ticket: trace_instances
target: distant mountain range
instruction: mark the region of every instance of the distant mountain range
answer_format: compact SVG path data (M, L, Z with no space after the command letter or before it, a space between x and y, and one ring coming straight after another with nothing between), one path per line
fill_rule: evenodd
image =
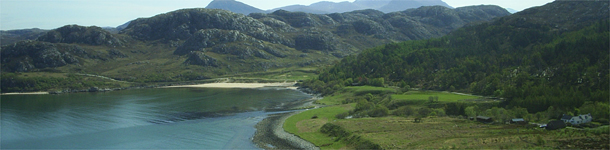
M378 10L385 13L400 11L412 8L417 8L423 6L441 6L449 8L453 8L441 0L357 0L353 2L335 2L321 1L307 6L305 5L292 5L273 9L265 11L243 3L233 0L214 0L205 8L227 10L246 15L252 13L260 13L264 12L269 13L274 12L277 10L283 10L295 12L301 12L319 14L340 13L353 11L357 10L372 9Z

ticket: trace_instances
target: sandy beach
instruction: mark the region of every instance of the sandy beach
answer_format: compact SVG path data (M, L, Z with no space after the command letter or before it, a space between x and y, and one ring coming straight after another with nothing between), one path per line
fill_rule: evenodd
M182 87L201 88L256 88L275 87L279 87L292 89L296 89L297 87L295 86L296 82L286 82L282 83L212 83L193 85L189 85L169 86L164 88L177 88Z
M25 92L21 93L19 92L15 92L13 93L4 93L0 94L1 95L38 95L45 94L49 94L49 92Z

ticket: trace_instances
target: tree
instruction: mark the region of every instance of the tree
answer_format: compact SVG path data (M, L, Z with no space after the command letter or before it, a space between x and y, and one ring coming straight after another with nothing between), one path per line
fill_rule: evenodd
M477 115L477 111L476 111L478 108L478 106L468 106L470 107L466 107L464 110L465 114L470 117L476 117Z
M523 108L517 107L512 110L512 111L515 117L520 118L525 118L527 114L528 115L529 114L526 108Z

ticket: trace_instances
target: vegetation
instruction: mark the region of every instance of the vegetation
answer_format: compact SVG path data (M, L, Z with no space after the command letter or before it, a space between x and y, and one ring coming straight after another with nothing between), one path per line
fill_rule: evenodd
M346 57L333 66L322 69L318 78L302 81L302 85L330 98L321 100L328 103L354 104L353 110L334 114L337 119L323 131L330 136L356 135L388 149L493 148L605 148L610 146L607 141L610 134L605 131L608 123L610 88L609 46L610 25L605 8L609 3L557 1L539 8L534 8L487 23L461 28L442 38L388 44L364 51L358 55ZM512 118L521 118L534 123L543 123L559 119L562 114L581 114L594 113L593 123L575 126L582 129L569 128L553 131L547 131L535 125L506 125ZM462 92L488 96L488 99L432 92L426 90ZM390 88L394 91L378 92L354 92L353 88ZM494 119L488 124L465 119L481 115ZM591 8L598 8L605 11L582 12Z
M599 56L608 56L609 26L609 21L599 21L583 29L567 32L554 32L547 28L534 27L526 28L518 28L510 26L503 18L495 22L461 29L443 38L419 41L413 41L391 44L364 51L359 55L345 58L338 64L323 71L317 80L305 81L304 85L325 94L329 94L343 86L355 83L380 86L371 80L392 81L384 84L391 85L417 87L425 89L469 91L475 94L502 97L506 98L509 107L522 107L533 113L544 111L551 106L564 111L570 111L581 106L587 101L596 102L606 102L610 96L608 86L610 82L608 57ZM523 41L524 37L536 39Z

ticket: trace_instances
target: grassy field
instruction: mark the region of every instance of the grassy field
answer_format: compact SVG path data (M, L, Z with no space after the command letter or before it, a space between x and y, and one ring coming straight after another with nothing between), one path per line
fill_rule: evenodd
M395 117L385 117L381 118L371 118L349 119L340 120L335 123L380 145L385 149L524 149L540 149L569 148L565 141L580 139L601 140L608 139L608 135L595 135L589 132L584 132L574 129L566 129L550 131L532 126L508 125L492 125L484 124L464 119L445 117L424 118L423 123L414 123L413 118ZM599 128L605 128L607 131L607 126Z
M336 119L335 115L354 110L355 103L341 104L345 99L361 96L366 93L391 94L393 101L414 101L411 106L415 108L424 107L430 97L438 97L438 102L446 103L461 102L470 102L482 100L482 97L444 92L412 91L401 94L396 94L396 89L388 88L364 86L347 87L318 101L319 103L333 106L305 111L289 118L284 125L284 129L305 139L324 149L336 149L349 148L350 145L344 142L335 142L334 138L320 132L320 127L326 123L330 123L341 126L353 134L380 145L384 149L576 149L584 148L601 149L606 149L610 147L609 136L609 127L605 126L589 129L584 129L569 128L551 131L540 128L536 125L485 124L457 117L441 117L435 116L423 118L421 123L414 123L415 116L405 117L392 116L371 118L371 117L347 119ZM319 118L312 119L313 115Z
M393 88L382 87L366 86L352 86L348 87L345 87L343 91L344 92L349 92L353 93L357 95L361 95L369 93L377 94L392 93L396 93L396 90Z
M346 112L354 108L352 104L348 104L346 105L339 105L321 108L305 111L298 114L292 116L285 121L284 125L284 129L288 132L296 135L306 140L311 142L317 146L323 149L337 149L342 148L347 146L343 143L339 142L335 142L332 138L320 132L319 130L321 126L327 123L336 121L335 115Z
M482 99L482 97L476 96L467 95L463 95L445 92L427 92L413 91L411 92L407 92L403 94L393 94L392 97L393 100L429 100L430 97L438 97L438 101L441 102L457 102L460 100L465 100Z

